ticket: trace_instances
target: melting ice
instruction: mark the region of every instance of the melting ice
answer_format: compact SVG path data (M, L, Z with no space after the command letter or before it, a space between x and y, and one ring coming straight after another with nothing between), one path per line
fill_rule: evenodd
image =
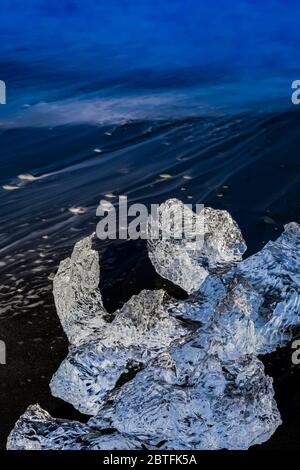
M99 288L100 268L98 253L93 248L93 235L76 243L71 257L62 261L54 280L54 297L58 315L70 343L69 353L51 380L52 394L68 402L90 417L88 424L53 418L37 405L30 406L17 422L8 439L7 449L222 449L245 449L268 440L282 422L274 397L272 379L266 375L258 355L270 352L290 341L300 322L300 226L295 223L287 224L283 234L274 242L270 242L257 254L242 261L246 246L239 228L228 212L207 208L202 212L203 223L199 225L201 245L187 243L186 239L148 239L149 258L158 273L187 291L190 295L186 301L176 300L161 290L144 291L133 297L120 309L110 315L104 308ZM183 203L172 198L160 206L157 224L162 224L171 211L182 210ZM192 213L192 218L201 217Z

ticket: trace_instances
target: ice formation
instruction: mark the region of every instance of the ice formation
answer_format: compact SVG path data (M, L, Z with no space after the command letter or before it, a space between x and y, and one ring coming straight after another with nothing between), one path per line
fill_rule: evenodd
M83 413L95 415L108 392L116 387L117 382L128 374L132 374L148 364L151 360L170 346L171 342L187 334L189 329L184 327L181 321L171 317L163 310L164 291L142 291L139 295L133 296L131 300L125 304L121 310L117 311L112 322L106 324L97 331L98 337L95 337L95 330L89 340L76 347L71 347L68 355L52 378L50 385L52 394L67 401Z
M163 277L173 282L190 293L198 289L202 283L211 272L228 270L233 263L241 260L242 256L246 249L246 245L238 227L228 212L205 207L197 214L179 200L171 199L160 205L156 218L151 216L149 222L148 252L149 257L157 272Z
M16 424L9 437L7 447L11 449L172 449L244 449L267 440L282 422L274 397L272 379L265 374L263 365L256 355L270 352L291 340L300 322L299 304L300 292L300 226L295 223L287 224L283 234L274 242L270 242L258 253L244 260L242 256L246 247L238 227L227 212L206 208L201 215L191 215L204 218L199 225L200 238L182 240L151 237L148 244L149 256L158 273L188 291L190 295L186 301L176 300L161 291L142 291L113 314L108 314L103 305L99 288L100 272L98 254L93 248L93 235L76 244L72 256L62 262L54 281L54 294L58 315L70 342L70 352L50 381L52 394L66 400L82 412L91 416L87 424L53 418L37 405L30 406ZM169 212L182 210L182 202L170 199L160 206L161 217L154 223L163 224Z
M10 434L7 445L8 449L21 450L102 450L117 450L121 448L123 450L138 449L142 449L142 443L132 436L127 436L116 431L105 431L100 432L89 427L88 425L73 421L52 418L49 414L38 405L31 405L18 421L15 426L14 432Z

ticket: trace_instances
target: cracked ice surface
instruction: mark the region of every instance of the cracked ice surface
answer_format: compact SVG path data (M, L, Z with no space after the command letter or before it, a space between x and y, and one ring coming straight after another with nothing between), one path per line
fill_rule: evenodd
M190 293L198 289L210 272L229 269L233 262L240 261L246 249L245 243L238 227L228 212L205 207L198 215L180 201L175 199L170 199L159 206L157 218L150 217L149 224L148 251L150 260L158 273L163 277L171 281ZM183 233L183 237L176 239L176 234Z
M81 412L92 415L96 414L107 392L113 389L123 374L133 373L170 345L172 341L188 333L187 328L178 320L168 315L164 310L163 303L165 295L164 291L143 291L129 300L120 310L110 315L104 309L99 288L100 275L98 254L92 247L93 237L89 237L76 244L71 258L62 262L54 281L54 297L60 319L72 345L68 355L52 378L50 385L52 394L70 403ZM108 316L111 321L105 321Z
M281 421L273 395L272 380L264 374L263 364L253 355L233 355L233 359L223 358L222 334L218 337L216 331L201 333L185 343L160 356L145 370L137 374L135 378L113 394L109 404L103 406L98 415L90 420L90 426L101 429L111 427L144 440L147 447L159 447L163 449L247 449L250 445L263 442L271 436Z
M296 223L288 223L283 233L275 242L271 241L258 253L250 257L238 265L236 269L236 277L241 281L247 281L260 298L260 302L256 309L257 348L260 353L266 353L284 345L292 339L295 328L300 326L300 226Z
M163 305L164 291L143 291L138 295L131 298L116 314L112 322L104 325L98 332L98 339L93 336L91 340L77 347L72 347L68 355L52 378L50 385L52 394L70 403L81 412L92 415L96 414L107 392L113 389L122 375L132 373L144 366L153 358L169 346L171 342L188 333L188 329L178 320L169 316L164 310Z
M271 241L258 253L236 264L227 272L218 276L208 276L199 288L185 301L171 301L167 310L172 316L189 320L201 321L205 323L213 317L215 322L223 329L231 330L231 340L236 342L238 349L257 354L263 354L271 352L277 348L283 346L293 338L294 333L300 325L300 226L294 222L286 225L283 234L275 241Z
M98 431L85 424L74 421L53 418L44 410L38 405L31 405L16 423L14 430L10 435L8 439L7 448L17 450L98 450L117 450L121 448L123 450L138 449L142 449L142 443L132 436L127 436L111 429L109 432Z
M100 273L98 255L92 248L92 236L76 244L71 258L62 262L54 282L54 295L59 317L71 343L70 351L51 381L52 393L71 403L81 411L93 416L87 424L55 419L36 405L29 408L17 423L8 440L8 449L129 449L149 448L172 449L244 449L267 440L282 422L274 398L272 379L265 375L263 365L256 356L273 350L289 341L300 323L299 305L300 283L300 226L294 223L287 225L283 234L274 242L270 242L258 253L243 261L241 257L245 247L240 231L228 213L207 208L204 213L204 244L202 250L196 244L189 245L179 240L149 240L149 256L158 273L193 293L184 301L173 299L162 291L142 291L112 315L105 311L98 286ZM182 205L181 201L169 200L160 207L163 214Z

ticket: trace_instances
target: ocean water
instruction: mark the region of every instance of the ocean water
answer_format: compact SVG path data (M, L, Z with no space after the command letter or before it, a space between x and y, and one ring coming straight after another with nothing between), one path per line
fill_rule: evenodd
M2 446L15 420L29 404L37 401L58 415L74 416L68 407L50 397L48 387L49 379L66 353L67 343L58 323L53 303L51 277L61 260L69 255L75 242L96 229L96 207L105 194L126 195L129 203L140 202L148 205L176 197L188 203L200 203L229 211L240 225L248 246L248 254L258 251L268 240L278 237L287 221L300 221L300 110L291 103L291 82L300 78L298 56L300 8L298 1L241 1L236 4L223 0L213 4L194 0L141 1L115 0L108 2L65 0L61 2L2 0L0 56L0 77L7 85L7 105L0 105L0 338L7 343L7 365L0 368L1 408L6 410L1 417ZM101 286L107 307L113 310L142 288L159 287L162 283L147 260L144 241L104 241L99 244L102 271ZM283 359L275 357L269 365L277 379L279 397L282 392L283 376L288 382L292 403L296 402L294 380L299 384L299 377L281 371ZM300 419L299 408L288 408L283 398L282 408L287 415ZM295 434L288 428L293 437L289 441L284 433L277 439L292 446ZM86 210L79 216L69 211L74 207L82 207ZM21 174L31 174L33 179L19 179ZM166 180L159 177L162 172L172 176Z

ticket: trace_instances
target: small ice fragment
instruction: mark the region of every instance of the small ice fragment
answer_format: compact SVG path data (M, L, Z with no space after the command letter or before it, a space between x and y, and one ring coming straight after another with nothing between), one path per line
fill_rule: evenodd
M99 203L99 205L102 209L103 210L108 212L113 210L113 204L108 201L104 200L100 200Z
M82 207L72 207L68 209L69 211L70 212L75 215L80 215L85 213L86 211L86 209Z
M3 189L7 191L11 191L19 189L19 186L10 184L6 184L2 186Z
M54 279L53 292L57 313L64 329L69 339L70 343L79 344L85 338L91 335L95 330L99 331L103 324L102 313L105 314L100 291L98 287L100 279L99 254L92 248L93 235L76 243L71 257L64 260L60 263L57 273Z
M234 356L234 361L224 353L224 345L231 345L232 335L230 330L219 330L212 324L205 330L200 329L190 338L170 348L168 352L159 356L133 378L111 394L107 403L88 423L94 429L113 428L122 433L127 432L136 437L142 437L146 445L150 442L154 445L162 442L161 449L248 449L251 445L261 443L267 440L281 423L280 415L275 401L272 380L265 374L263 364L254 356L242 352Z
M172 175L168 174L161 174L159 175L161 179L168 179L172 178Z
M184 174L183 179L187 180L191 180L192 178L193 177L189 175L185 175Z
M96 149L95 147L94 152L99 153L103 152L102 151L101 149L97 148Z
M286 344L293 336L293 329L299 327L300 321L300 260L299 256L300 236L300 225L296 223L290 223L285 226L285 230L277 240L268 242L262 250L238 264L232 273L227 273L231 278L232 274L240 283L245 282L249 283L262 298L257 318L253 318L256 331L257 345L258 353L262 354L270 352Z
M36 179L36 177L31 174L27 173L18 175L19 180L28 181L32 181Z

